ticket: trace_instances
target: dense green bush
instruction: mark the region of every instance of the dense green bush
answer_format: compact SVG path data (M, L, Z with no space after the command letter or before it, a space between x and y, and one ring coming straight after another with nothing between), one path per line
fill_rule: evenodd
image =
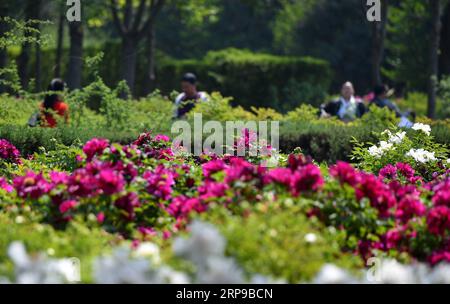
M294 205L281 210L276 203L267 206L261 205L260 210L252 213L247 217L238 216L229 214L221 207L213 208L205 217L217 224L222 233L227 238L227 253L236 258L239 264L249 273L259 273L277 278L285 278L292 283L311 280L325 263L335 263L350 269L363 266L360 260L350 254L341 253L336 230L329 231L313 219L308 219L304 216L299 208Z
M180 75L189 71L196 73L201 80L201 90L212 91L219 91L225 96L234 96L236 103L248 109L252 106L263 107L270 107L280 111L290 110L302 103L318 103L324 99L324 92L328 91L331 80L331 71L327 62L309 57L285 57L263 54L257 54L246 51L234 49L228 49L209 53L201 60L188 60L180 61L168 60L162 63L158 69L158 86L164 92L169 92L178 86Z
M64 231L57 231L50 226L36 222L32 216L17 215L16 218L10 215L14 213L13 211L8 215L0 213L0 276L11 276L13 267L7 255L8 246L13 242L19 240L24 243L29 253L36 254L43 253L53 257L72 257L80 260L81 272L81 277L84 282L90 282L92 270L92 259L104 252L113 244L114 237L99 229L89 229L83 224L74 222Z

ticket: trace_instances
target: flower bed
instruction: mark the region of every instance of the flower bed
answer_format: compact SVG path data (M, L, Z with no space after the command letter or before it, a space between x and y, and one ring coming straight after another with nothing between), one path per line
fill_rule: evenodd
M388 138L379 146L366 148L361 144L354 152L361 160L358 164L364 171L342 161L329 167L318 165L311 159L300 154L283 155L278 168L265 168L258 160L229 156L204 155L197 157L172 150L170 139L163 135L142 134L137 140L128 145L113 144L104 139L92 139L80 149L62 150L60 157L69 159L55 164L52 156L35 155L32 159L21 159L17 150L3 139L0 152L4 176L0 180L0 209L2 213L24 216L43 223L47 223L58 229L64 229L73 222L80 222L89 227L99 227L106 231L137 242L159 239L169 239L184 231L193 218L201 217L213 219L219 207L229 214L245 218L254 213L278 212L296 209L313 222L318 220L324 229L333 229L334 239L343 253L357 254L365 261L374 256L395 258L403 262L422 261L432 265L450 261L450 176L447 150L444 146L436 145L426 128L420 125L411 136L393 130L382 133ZM412 149L428 149L430 156L426 162L413 156ZM73 161L74 167L60 168ZM378 155L382 149L383 158Z

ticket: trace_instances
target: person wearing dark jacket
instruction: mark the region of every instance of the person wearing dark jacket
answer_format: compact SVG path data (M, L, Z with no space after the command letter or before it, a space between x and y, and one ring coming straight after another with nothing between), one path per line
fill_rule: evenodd
M397 117L401 119L399 126L401 127L405 127L409 128L413 125L413 121L415 121L416 115L414 111L410 111L402 112L398 106L395 103L388 99L388 93L389 91L388 86L383 84L375 87L374 92L375 98L370 102L370 107L375 106L382 108L387 108L391 111L395 113Z
M355 92L352 82L347 82L342 86L341 93L341 97L321 107L321 111L322 117L334 116L345 122L349 122L361 117L365 114L367 110L364 104L361 100L357 100L354 96Z

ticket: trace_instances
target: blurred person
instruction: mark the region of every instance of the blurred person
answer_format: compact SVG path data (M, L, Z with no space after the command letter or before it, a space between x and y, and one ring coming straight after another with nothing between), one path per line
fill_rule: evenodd
M176 109L175 118L182 118L194 108L197 102L202 101L207 101L207 94L204 92L199 92L197 89L197 77L192 73L186 73L182 78L181 83L181 87L183 92L177 97L175 101Z
M40 120L39 124L43 127L53 128L57 126L57 120L54 115L57 115L64 119L64 123L68 123L69 119L69 108L67 104L63 101L61 96L56 92L63 92L65 88L65 84L63 80L59 79L53 79L48 87L47 91L56 93L47 93L44 100L40 107Z
M408 128L412 126L416 116L414 111L410 111L402 112L398 106L393 102L389 98L390 92L388 86L384 84L374 87L374 97L371 102L369 106L376 106L380 108L384 108L386 107L391 111L395 113L397 117L401 119L399 126L402 127L408 127Z
M347 82L343 84L341 91L341 96L336 100L332 101L325 105L321 109L321 117L337 116L341 120L345 122L349 122L361 117L365 114L367 110L364 104L360 99L356 99L354 95L355 93L354 87L351 82Z

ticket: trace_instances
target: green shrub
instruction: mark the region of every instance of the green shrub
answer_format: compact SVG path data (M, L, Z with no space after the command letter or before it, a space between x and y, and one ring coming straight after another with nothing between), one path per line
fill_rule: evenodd
M171 92L174 88L178 88L180 75L189 71L198 74L201 89L208 91L219 91L225 96L234 96L236 103L248 109L252 106L273 108L279 111L293 109L301 103L318 103L324 96L323 92L327 92L331 81L331 70L327 62L317 59L306 57L283 57L265 54L258 54L247 51L234 49L226 49L226 50L210 52L201 60L186 60L182 61L166 60L158 67L158 81L157 86L164 92Z
M276 204L272 202L268 206L261 205L260 211L255 211L246 217L231 215L219 207L208 212L206 217L217 225L227 240L227 251L228 255L235 257L240 265L249 273L259 273L277 278L286 278L292 283L310 280L320 269L326 263L335 263L350 269L360 266L361 261L354 256L341 253L337 240L338 236L335 232L327 231L316 221L305 217L298 207L292 206L285 209L278 209Z
M113 237L102 230L98 229L88 229L82 224L74 222L64 231L60 231L54 230L51 226L37 223L31 218L20 215L13 217L0 213L0 276L12 276L13 266L7 255L7 249L10 244L15 241L20 241L24 243L28 252L34 254L43 253L53 257L57 257L61 258L70 257L79 258L81 265L81 279L85 282L91 282L92 264L92 259L101 253L107 251L109 246L112 245Z

